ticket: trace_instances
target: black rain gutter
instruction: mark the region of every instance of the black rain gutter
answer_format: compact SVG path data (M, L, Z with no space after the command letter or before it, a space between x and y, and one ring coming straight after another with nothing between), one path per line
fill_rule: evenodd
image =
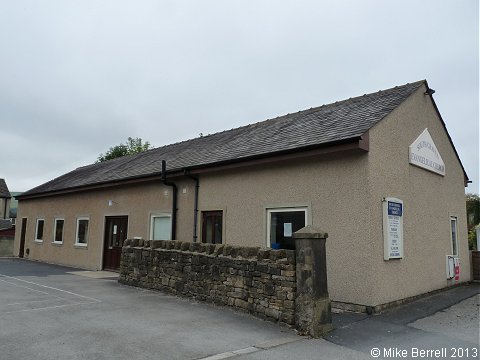
M172 240L176 240L176 233L177 211L177 194L178 190L176 184L172 182L167 181L166 178L166 161L162 159L162 165L161 180L164 185L172 187L173 191L172 208L172 215L171 234L171 238Z
M198 217L198 207L199 187L199 176L197 175L191 175L187 169L186 170L185 168L184 173L185 176L194 180L196 184L195 187L194 210L194 214L193 235L193 242L197 242L198 238L197 232L198 233L197 227Z

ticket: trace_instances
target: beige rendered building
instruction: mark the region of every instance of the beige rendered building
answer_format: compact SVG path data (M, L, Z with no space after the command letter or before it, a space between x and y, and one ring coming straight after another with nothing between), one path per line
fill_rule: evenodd
M36 260L88 269L117 269L121 244L124 238L168 239L292 249L292 233L309 223L329 233L327 242L329 294L338 305L349 304L377 306L470 280L470 266L467 240L464 189L468 179L432 97L433 92L424 80L242 127L158 148L139 154L79 168L19 195L18 225L14 254ZM459 262L460 275L454 271Z

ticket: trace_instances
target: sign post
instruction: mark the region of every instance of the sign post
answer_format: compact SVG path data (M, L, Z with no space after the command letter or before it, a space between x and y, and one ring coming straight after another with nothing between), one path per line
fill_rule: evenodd
M383 225L384 247L384 260L397 259L403 258L403 216L404 210L403 201L396 198L388 197L383 200Z

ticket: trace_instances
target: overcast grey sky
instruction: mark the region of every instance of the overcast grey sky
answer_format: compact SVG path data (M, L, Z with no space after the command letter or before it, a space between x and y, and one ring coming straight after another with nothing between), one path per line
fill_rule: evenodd
M132 136L142 138L158 146L259 121L292 112L426 78L435 92L434 97L469 177L473 182L466 191L479 192L479 17L478 0L419 0L246 1L121 1L42 1L0 0L0 129L3 154L0 161L0 176L5 178L11 191L24 191L82 165L94 162L100 153Z

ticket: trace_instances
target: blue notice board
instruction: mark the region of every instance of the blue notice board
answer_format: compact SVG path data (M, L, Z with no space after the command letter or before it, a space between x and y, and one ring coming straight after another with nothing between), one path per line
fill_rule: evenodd
M389 201L388 202L388 215L402 216L403 209L402 208L402 204L400 203Z
M384 260L397 259L403 258L403 207L404 203L401 199L390 197L383 199L383 225L384 247Z

